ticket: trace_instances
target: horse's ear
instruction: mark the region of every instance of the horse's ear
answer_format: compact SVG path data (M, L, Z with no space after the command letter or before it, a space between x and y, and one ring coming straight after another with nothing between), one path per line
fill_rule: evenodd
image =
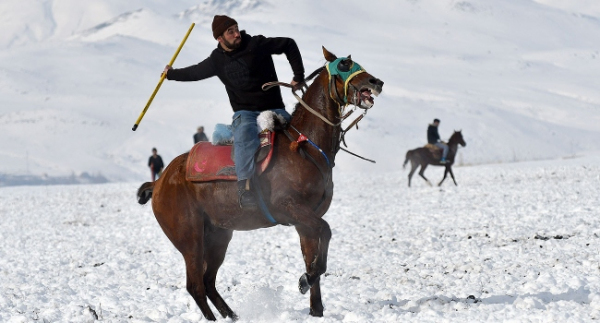
M324 56L324 57L327 61L332 62L337 59L337 56L334 54L330 52L323 46L322 47L323 52Z

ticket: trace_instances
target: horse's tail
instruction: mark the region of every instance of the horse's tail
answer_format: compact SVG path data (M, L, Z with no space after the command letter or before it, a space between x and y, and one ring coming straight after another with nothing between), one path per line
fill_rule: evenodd
M147 182L143 184L142 184L138 190L137 193L138 203L142 205L146 204L150 199L152 196L152 194L154 186L154 182Z
M406 166L409 160L410 160L410 156L412 155L412 150L408 150L410 151L407 151L404 163L403 164L403 169L407 167Z

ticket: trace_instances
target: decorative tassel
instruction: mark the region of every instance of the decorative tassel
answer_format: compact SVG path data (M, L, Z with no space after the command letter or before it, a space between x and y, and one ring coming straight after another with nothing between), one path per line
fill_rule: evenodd
M297 152L299 144L305 141L308 141L308 138L304 135L300 133L299 137L298 137L297 141L291 142L290 146L290 150L294 152Z
M291 151L296 152L297 152L299 144L297 141L292 141L294 142L291 142L289 147Z

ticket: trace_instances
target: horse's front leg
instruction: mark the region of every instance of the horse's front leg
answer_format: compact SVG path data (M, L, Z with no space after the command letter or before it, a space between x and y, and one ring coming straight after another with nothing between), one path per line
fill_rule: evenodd
M327 256L331 232L329 225L326 221L319 219L321 224L317 230L307 228L300 226L295 226L300 236L301 248L303 253L306 269L306 273L302 275L299 281L299 286L300 292L304 294L310 289L310 315L319 317L323 315L323 307L320 289L320 276L326 272L327 266Z
M456 186L457 186L457 182L456 181L452 170L451 167L448 167L448 170L455 185Z
M327 271L327 258L329 243L331 236L331 230L327 222L313 214L315 216L296 224L295 226L300 238L301 247L305 263L306 273L302 275L299 281L299 291L304 294L310 289L310 315L319 317L323 315L323 307L320 289L320 276Z
M439 183L438 186L441 186L444 181L445 180L447 176L449 171L448 168L449 167L445 167L444 175L442 179Z

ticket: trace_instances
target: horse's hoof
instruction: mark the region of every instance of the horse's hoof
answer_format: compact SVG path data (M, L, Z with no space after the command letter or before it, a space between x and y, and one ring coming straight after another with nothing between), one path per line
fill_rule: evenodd
M299 291L302 293L300 294L305 294L311 287L311 286L309 282L309 275L306 273L302 275L299 280Z
M311 307L309 314L314 317L323 317L323 310L316 310L312 308Z

